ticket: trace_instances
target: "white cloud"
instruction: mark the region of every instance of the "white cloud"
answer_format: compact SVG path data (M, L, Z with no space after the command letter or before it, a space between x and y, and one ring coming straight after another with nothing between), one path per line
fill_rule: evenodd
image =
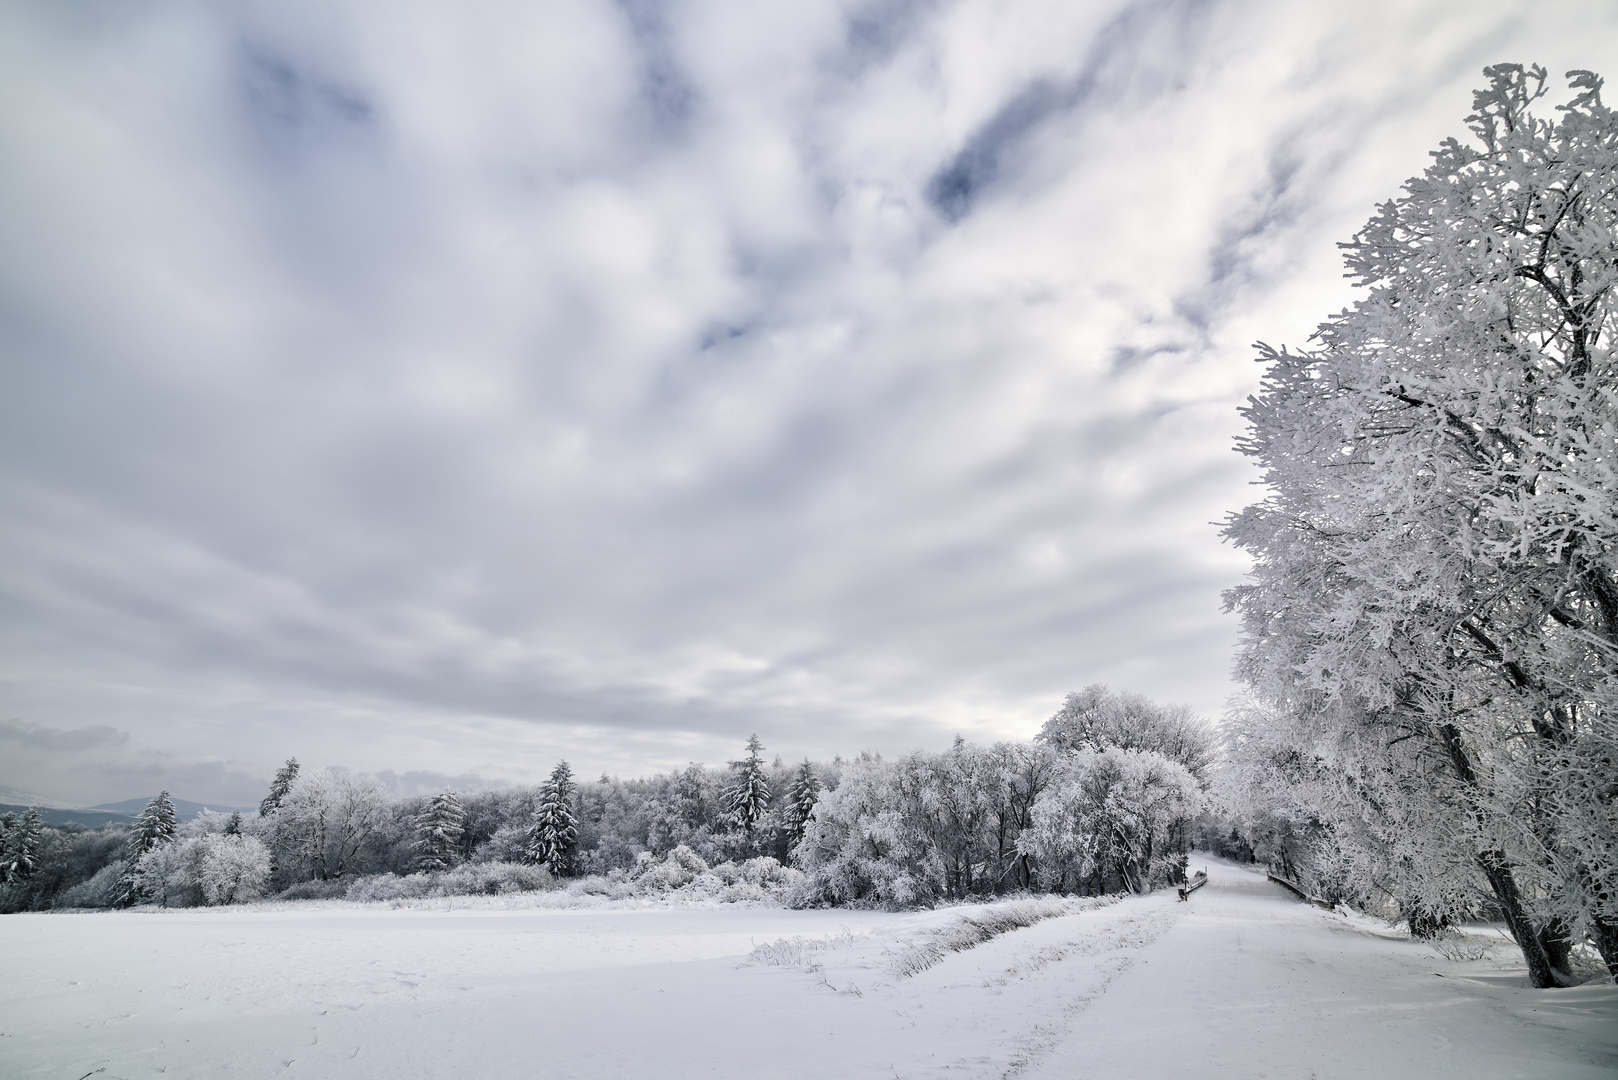
M1243 566L1209 524L1251 497L1245 466L1228 448L1255 378L1250 340L1296 341L1349 296L1334 250L1463 117L1483 64L1507 58L1596 67L1618 39L1618 16L1601 3L1382 3L1350 12L1319 5L1156 3L657 5L309 5L8 8L0 31L0 709L41 731L114 726L160 757L241 762L239 776L264 775L284 756L363 769L537 778L561 755L589 774L721 759L752 729L789 756L1030 734L1067 690L1098 679L1214 712L1224 698L1234 627L1218 603Z

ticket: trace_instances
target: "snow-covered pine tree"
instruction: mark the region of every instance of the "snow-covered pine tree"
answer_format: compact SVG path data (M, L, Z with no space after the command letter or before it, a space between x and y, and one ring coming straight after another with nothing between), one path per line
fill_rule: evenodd
M578 834L575 804L576 788L568 761L558 762L550 777L542 786L526 853L530 861L545 865L557 876L571 876L576 870Z
M176 829L176 810L167 790L163 790L151 800L136 820L129 841L129 855L137 857L157 846L173 839Z
M259 817L266 817L278 809L287 795L298 775L300 766L296 758L292 756L278 771L272 783L270 792L260 804Z
M771 796L764 764L761 754L763 747L755 732L746 743L747 757L729 763L733 773L732 784L722 793L722 806L729 819L746 832L751 832L768 810Z
M176 830L176 811L167 789L151 800L136 820L129 836L126 855L126 867L121 882L121 894L116 906L127 906L138 902L141 898L135 875L140 858L156 848L173 841Z
M34 872L44 825L36 808L30 807L21 820L8 811L0 822L0 882L18 882L27 880Z
M1316 351L1260 350L1270 369L1244 413L1251 427L1238 448L1261 463L1272 495L1230 519L1224 534L1256 557L1252 580L1226 597L1245 620L1240 672L1298 753L1321 764L1342 790L1322 807L1347 855L1385 868L1394 899L1436 918L1473 883L1429 870L1448 844L1465 847L1465 869L1502 909L1537 987L1564 981L1570 947L1588 937L1618 973L1618 799L1611 784L1618 753L1618 355L1613 345L1618 259L1618 117L1601 101L1601 80L1587 71L1569 73L1575 95L1555 122L1534 114L1546 72L1499 64L1467 120L1477 145L1446 140L1430 165L1344 246L1349 272L1368 295L1319 326ZM1386 827L1379 852L1353 850L1368 813ZM1356 791L1412 798L1373 809ZM1434 819L1451 823L1444 836L1426 830ZM1386 857L1403 844L1421 856Z
M233 811L222 833L227 836L238 836L242 834L242 818L239 811Z
M464 832L464 811L458 798L453 792L446 791L434 797L416 819L417 832L415 869L419 871L439 871L449 869L458 861L460 840Z
M789 849L801 841L822 788L821 782L810 760L806 757L796 771L788 791L783 816L783 821L788 837Z

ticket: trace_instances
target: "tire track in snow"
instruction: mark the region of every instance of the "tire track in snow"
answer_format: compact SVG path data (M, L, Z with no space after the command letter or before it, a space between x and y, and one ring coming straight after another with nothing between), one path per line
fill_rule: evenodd
M1021 977L1041 971L1051 964L1094 956L1098 959L1092 971L1095 981L1087 988L1067 1000L1055 1021L1031 1026L1016 1040L1008 1065L1000 1074L1002 1080L1020 1075L1066 1038L1072 1021L1106 993L1112 982L1135 965L1134 953L1152 944L1178 921L1180 913L1173 909L1158 909L1129 916L1092 934L1054 946L1047 946L1028 956L1022 964L1008 969L1007 974Z

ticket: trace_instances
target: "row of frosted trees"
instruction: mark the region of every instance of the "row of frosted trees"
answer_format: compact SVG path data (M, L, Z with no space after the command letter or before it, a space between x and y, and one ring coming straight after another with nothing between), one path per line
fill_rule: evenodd
M1027 890L1090 894L1118 891L1144 892L1182 879L1192 830L1215 749L1212 733L1186 710L1163 708L1137 696L1093 686L1069 697L1033 743L1000 743L984 748L960 741L943 753L916 752L891 761L863 757L844 770L839 785L820 799L793 854L809 879L800 895L803 902L862 903L902 906Z
M1239 447L1263 468L1268 496L1230 519L1225 536L1255 556L1253 579L1227 597L1245 626L1238 670L1253 693L1229 720L1228 803L1248 844L1331 898L1402 914L1419 935L1480 915L1504 920L1540 988L1576 980L1577 952L1591 950L1618 973L1618 349L1618 116L1603 103L1599 77L1571 71L1572 100L1548 117L1536 103L1547 93L1544 69L1498 65L1476 97L1468 143L1452 139L1343 249L1363 299L1321 324L1309 350L1260 349L1267 368Z
M767 759L758 736L750 738L741 757L718 769L697 765L647 778L578 782L565 761L540 786L400 799L389 798L374 778L333 770L307 772L293 758L279 771L256 814L210 814L179 824L166 793L153 800L134 827L70 833L45 827L43 860L53 868L31 886L14 888L6 907L218 904L268 895L342 897L357 878L378 874L415 877L480 891L541 887L558 879L594 876L636 880L663 859L696 866L752 866L751 875L796 885L793 902L904 906L1030 889L1089 893L1158 887L1180 874L1212 754L1212 734L1185 710L1165 709L1135 696L1093 687L1070 696L1033 743L980 747L960 741L946 752L792 764ZM19 879L39 856L16 859Z

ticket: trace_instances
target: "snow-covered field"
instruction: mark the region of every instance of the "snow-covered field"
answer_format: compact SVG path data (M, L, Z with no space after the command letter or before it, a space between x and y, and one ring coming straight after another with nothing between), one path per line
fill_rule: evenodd
M318 905L70 915L17 915L0 919L0 1072L7 1077L469 1077L1025 1077L1029 1078L1306 1077L1612 1077L1618 1069L1618 987L1531 991L1506 946L1481 959L1448 959L1379 925L1301 906L1251 870L1208 860L1212 881L1186 904L1161 894L1076 910L955 953L935 947L974 907L906 914L715 907L568 910Z

